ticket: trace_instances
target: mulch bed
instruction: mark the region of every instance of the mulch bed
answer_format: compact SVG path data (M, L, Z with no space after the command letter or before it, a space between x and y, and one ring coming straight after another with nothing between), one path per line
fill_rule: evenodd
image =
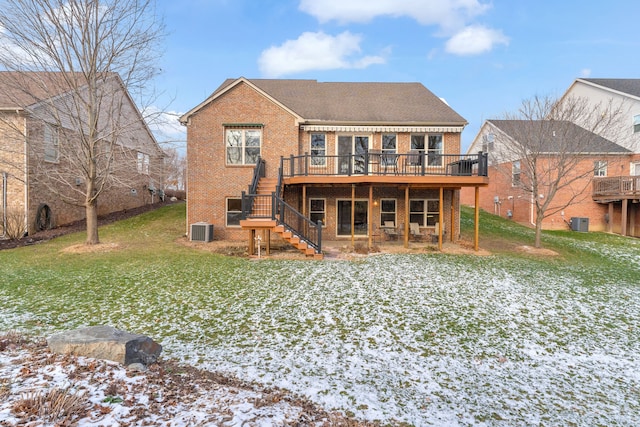
M86 221L84 219L48 230L41 231L18 240L0 240L0 250L14 248L31 245L50 240L57 237L71 233L86 231ZM99 226L104 225L144 213L177 202L165 201L134 208L111 213L103 216L99 216L98 221Z

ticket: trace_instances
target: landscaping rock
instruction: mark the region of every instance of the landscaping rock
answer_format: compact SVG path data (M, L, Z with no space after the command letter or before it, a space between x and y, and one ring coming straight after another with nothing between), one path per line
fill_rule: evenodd
M109 326L94 326L61 333L50 337L47 341L50 349L54 352L114 361L124 365L139 363L146 365L156 362L162 350L162 346L157 343L147 336L121 331Z

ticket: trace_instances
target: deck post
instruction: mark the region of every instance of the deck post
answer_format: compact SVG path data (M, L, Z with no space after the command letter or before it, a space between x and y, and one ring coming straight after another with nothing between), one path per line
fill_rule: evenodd
M621 223L621 235L626 237L627 233L627 229L628 199L624 198L622 201Z
M453 244L454 240L454 237L456 229L455 227L456 223L455 219L454 198L453 196L454 190L451 190L451 235L450 240Z
M474 224L474 250L479 252L479 209L480 211L479 203L480 205L479 198L479 188L477 185L475 188L475 201Z
M442 251L443 239L443 231L445 223L444 220L444 208L443 204L444 194L444 188L440 186L439 193L439 214L440 222L441 226L439 227L438 246L439 251Z
M368 246L370 250L372 247L373 229L372 225L373 209L373 187L371 184L369 187L369 191L368 214Z
M612 234L613 230L613 222L614 206L613 202L609 202L608 205L608 215L607 232Z
M351 219L350 217L351 225L351 245L353 249L355 246L355 229L354 231L355 225L355 184L352 184L351 199Z
M404 247L408 249L409 243L409 232L408 234L410 217L409 214L410 214L409 199L409 185L407 185L405 189L405 213L404 228L403 232L404 242Z
M629 213L629 227L628 234L633 237L636 237L635 234L636 213L637 209L637 204L632 204Z

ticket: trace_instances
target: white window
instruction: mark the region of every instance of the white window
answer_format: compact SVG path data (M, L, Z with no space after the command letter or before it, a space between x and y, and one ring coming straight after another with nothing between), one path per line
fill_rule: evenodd
M239 226L242 213L242 198L228 198L226 201L226 226Z
M518 161L514 161L512 164L512 186L516 186L520 185L521 179L521 164L519 160Z
M410 149L413 150L420 152L418 153L426 152L428 157L427 164L430 166L442 166L443 142L443 134L431 134L427 135L421 134L411 134L411 144ZM426 145L424 144L426 139Z
M326 226L326 203L325 199L315 199L311 198L310 201L309 219L316 224L320 221L322 221L323 227Z
M261 154L261 129L226 129L226 159L228 165L255 165Z
M633 132L636 133L640 132L640 114L633 116Z
M138 173L145 174L149 174L149 162L150 160L149 155L141 152L138 152L137 157L137 169Z
M640 162L632 162L630 166L630 175L633 176L640 176Z
M49 124L44 124L44 157L45 161L50 162L59 162L59 130L56 126Z
M594 164L594 176L599 177L606 177L607 175L607 162L605 161L595 161Z
M396 134L383 134L382 137L382 153L388 153L395 154L397 151L397 138Z
M435 199L411 199L410 202L410 214L409 212L410 223L418 223L420 227L428 226L432 227L439 223L439 200Z
M389 221L396 225L396 199L380 199L380 224L383 225Z
M495 138L495 134L491 133L482 136L482 152L487 153L493 150Z
M326 134L311 134L310 148L311 156L311 166L326 166Z

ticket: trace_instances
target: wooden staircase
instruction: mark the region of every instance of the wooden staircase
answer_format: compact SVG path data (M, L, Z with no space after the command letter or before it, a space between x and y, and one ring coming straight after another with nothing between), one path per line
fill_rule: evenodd
M316 253L315 248L309 245L302 239L282 224L278 225L276 221L271 219L272 205L272 197L267 197L276 191L278 182L277 178L268 178L264 177L259 180L256 192L257 196L265 196L256 198L253 204L251 214L248 219L239 221L243 229L254 230L269 230L279 235L286 241L306 255L315 259L323 259L323 253Z

